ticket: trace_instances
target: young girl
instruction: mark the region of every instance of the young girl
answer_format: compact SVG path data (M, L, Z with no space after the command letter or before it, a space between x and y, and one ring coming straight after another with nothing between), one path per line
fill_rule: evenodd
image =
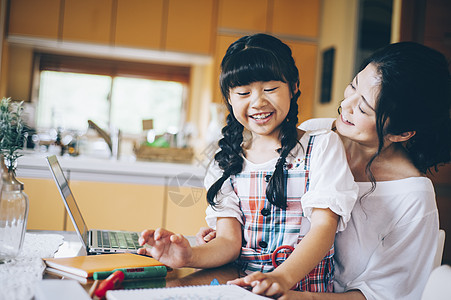
M298 119L299 75L289 47L276 38L265 34L257 34L240 38L229 47L222 61L220 82L223 95L230 113L227 118L227 125L222 129L223 137L219 142L220 149L206 175L205 182L208 189L207 198L210 205L207 209L207 223L217 230L215 239L207 244L191 247L184 237L162 229L144 231L140 239L141 245L148 243L152 248L140 249L139 253L150 255L172 267L190 266L203 268L216 267L235 260L247 274L254 271L272 272L262 281L255 284L253 291L257 293L276 296L294 287L298 290L318 291L331 291L333 278L333 243L336 231L345 228L357 196L358 188L347 165L343 146L336 134L327 130L304 132L296 128Z

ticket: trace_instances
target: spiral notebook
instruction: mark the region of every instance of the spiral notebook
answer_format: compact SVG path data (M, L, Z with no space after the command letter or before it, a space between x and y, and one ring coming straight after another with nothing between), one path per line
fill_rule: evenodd
M254 300L271 299L266 297L255 294L245 289L235 285L202 285L200 286L191 286L167 288L142 289L126 290L111 290L107 292L106 297L107 300L146 300L151 299L156 300L183 299L210 300L215 300L219 299L224 300L228 300L247 299Z

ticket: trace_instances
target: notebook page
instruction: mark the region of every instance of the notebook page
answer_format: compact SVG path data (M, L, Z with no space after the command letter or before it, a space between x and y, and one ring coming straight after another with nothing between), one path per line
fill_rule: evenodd
M247 299L254 300L271 299L266 297L255 294L245 289L235 285L204 285L200 286L193 286L166 288L146 289L124 290L111 290L107 292L106 297L107 300L146 300L150 299L157 300L176 300L174 299L183 300L215 300L219 299L224 300L228 300Z

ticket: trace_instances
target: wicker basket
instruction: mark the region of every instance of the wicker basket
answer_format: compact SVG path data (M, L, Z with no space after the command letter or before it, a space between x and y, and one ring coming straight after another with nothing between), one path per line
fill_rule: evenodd
M142 160L162 161L171 162L191 162L193 158L194 153L192 148L161 148L148 146L144 145L140 145L139 147L135 146L134 151L137 159Z

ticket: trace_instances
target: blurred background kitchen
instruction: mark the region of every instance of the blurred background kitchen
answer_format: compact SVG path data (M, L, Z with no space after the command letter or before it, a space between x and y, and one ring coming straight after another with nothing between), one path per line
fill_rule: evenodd
M369 53L391 42L416 41L437 49L451 59L451 0L161 0L1 0L0 13L0 96L24 102L28 134L28 141L18 167L18 175L24 183L30 199L29 229L63 230L72 228L44 160L45 155L58 155L87 222L92 227L133 230L161 226L186 234L194 234L204 223L205 196L201 182L208 160L212 158L225 115L218 83L219 65L228 45L241 36L258 32L267 32L280 38L291 47L300 72L302 94L299 101L299 121L315 117L334 117L345 87L357 72L362 61ZM436 188L442 228L451 234L451 173L449 165L432 177ZM445 245L445 261L451 262L451 237ZM125 212L121 219L99 216L99 211L113 216Z

